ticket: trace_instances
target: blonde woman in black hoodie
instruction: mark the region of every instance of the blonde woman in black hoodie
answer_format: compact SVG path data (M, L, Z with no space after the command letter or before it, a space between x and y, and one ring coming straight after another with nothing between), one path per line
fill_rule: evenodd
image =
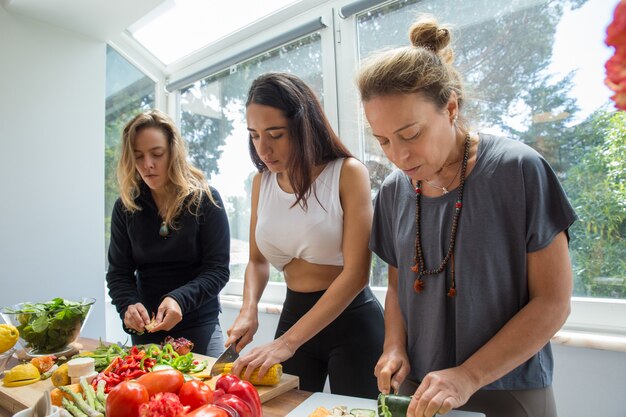
M124 127L117 171L120 195L114 206L111 221L111 240L108 254L109 266L106 278L110 296L134 344L159 343L167 336L187 338L193 342L195 352L216 357L223 351L223 338L218 319L219 307L218 294L229 279L229 250L230 238L227 218L219 193L208 185L201 171L189 164L184 142L174 123L168 115L157 110L152 110L137 115Z

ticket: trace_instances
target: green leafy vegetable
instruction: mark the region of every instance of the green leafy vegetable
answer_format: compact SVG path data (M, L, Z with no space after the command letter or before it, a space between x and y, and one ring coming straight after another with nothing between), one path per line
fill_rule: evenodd
M66 346L78 337L82 325L87 316L93 300L85 302L77 302L65 300L61 298L55 298L50 301L42 303L23 303L19 309L4 308L4 314L14 314L14 321L22 339L27 342L27 347L31 348L39 353L52 353Z

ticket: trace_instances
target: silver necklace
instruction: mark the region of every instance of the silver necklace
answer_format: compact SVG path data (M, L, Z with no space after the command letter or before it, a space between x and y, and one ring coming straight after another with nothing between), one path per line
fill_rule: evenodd
M445 186L440 186L429 181L425 179L424 181L431 187L434 188L441 190L443 195L447 194L449 191L450 186L451 186L457 177L461 169L462 164L460 164L459 167L451 181Z

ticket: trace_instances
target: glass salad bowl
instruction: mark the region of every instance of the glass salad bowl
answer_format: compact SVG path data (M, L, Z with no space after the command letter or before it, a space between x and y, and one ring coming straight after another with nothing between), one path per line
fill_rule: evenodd
M0 354L0 376L2 375L5 369L7 363L16 350L15 347L8 349L7 351Z
M87 320L92 306L95 302L95 298L83 298L79 301L72 301L59 298L55 298L50 301L41 303L23 302L10 307L4 307L1 312L3 319L17 328L19 332L19 343L27 355L31 357L50 355L60 356L72 350L70 344L78 338L83 327Z

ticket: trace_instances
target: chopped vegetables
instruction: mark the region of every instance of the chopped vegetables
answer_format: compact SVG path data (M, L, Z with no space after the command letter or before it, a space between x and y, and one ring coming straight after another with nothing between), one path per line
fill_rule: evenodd
M167 365L184 373L196 373L200 372L206 368L208 363L207 361L199 361L194 358L193 353L189 352L183 355L178 354L170 343L166 343L161 350L158 345L153 344L146 347L146 358L154 358L156 361L155 365Z
M32 358L30 362L38 369L40 373L44 373L50 370L55 363L57 358L53 355L47 355L49 356L44 356Z
M190 407L183 405L177 395L172 393L166 392L168 393L158 393L151 397L147 404L142 404L139 409L139 413L140 417L182 417L189 411Z
M348 411L348 407L342 405L333 407L331 411L324 407L319 407L314 410L308 417L376 417L376 410L355 408Z
M106 384L105 387L105 392L109 392L113 387L126 380L135 379L148 372L156 364L156 360L148 356L145 350L139 350L138 346L133 346L130 350L128 355L123 358L116 356L106 369L99 373L92 381L92 386L96 387L100 380L104 380Z
M173 337L167 336L164 341L164 345L169 344L173 347L174 351L180 355L185 355L191 352L194 346L194 343L185 338L182 337L174 339Z
M88 352L82 352L74 357L90 357L94 359L95 363L95 370L99 372L103 370L117 357L124 357L128 355L130 349L122 347L116 344L104 345L101 340L99 346L94 351Z

